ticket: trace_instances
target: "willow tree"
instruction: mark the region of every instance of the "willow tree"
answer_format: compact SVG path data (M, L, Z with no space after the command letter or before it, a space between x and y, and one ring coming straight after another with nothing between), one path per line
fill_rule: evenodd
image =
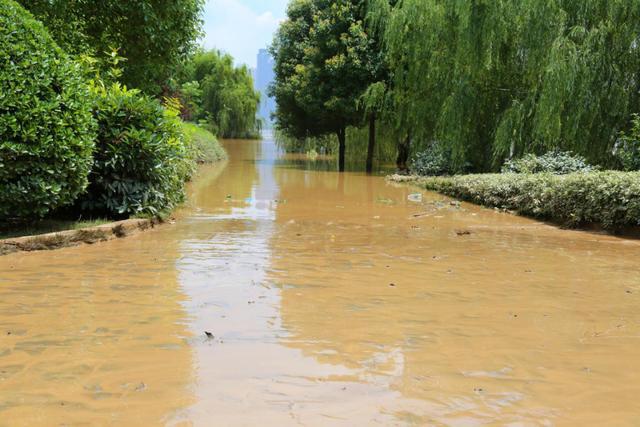
M379 15L383 18L385 47L392 72L395 113L404 127L410 130L417 142L423 146L437 141L451 150L455 164L460 168L469 165L476 170L495 169L505 158L527 152L542 152L554 148L573 150L596 162L606 162L619 131L627 126L632 112L639 109L640 49L637 38L640 33L640 1L574 0L533 0L511 1L475 0L454 2L445 0L403 0Z
M272 91L277 103L276 118L278 128L295 137L320 136L335 132L339 143L339 171L345 171L346 127L360 125L364 119L360 106L360 101L371 86L380 78L380 52L375 41L367 32L365 26L366 3L362 1L295 0L290 3L287 12L288 18L281 26L274 40L272 51L275 61L275 81ZM376 119L371 108L369 114L370 123Z
M252 137L256 135L259 127L256 117L257 110L260 102L260 94L255 90L253 79L250 72L246 66L235 67L232 56L215 50L197 52L186 64L181 73L182 88L181 93L185 105L191 106L192 120L206 120L219 136L226 138L237 138Z

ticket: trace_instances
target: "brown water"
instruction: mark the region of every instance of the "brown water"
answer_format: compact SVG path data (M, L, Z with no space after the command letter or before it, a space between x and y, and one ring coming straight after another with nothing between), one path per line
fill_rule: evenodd
M120 241L44 253L18 254L0 258L0 425L200 425L204 426L369 425L550 425L639 426L640 420L640 242L558 229L533 221L464 204L457 206L437 194L425 193L422 203L407 200L414 189L386 184L383 178L311 170L315 163L281 156L269 140L260 142L228 141L229 163L205 168L191 190L190 204L175 224Z

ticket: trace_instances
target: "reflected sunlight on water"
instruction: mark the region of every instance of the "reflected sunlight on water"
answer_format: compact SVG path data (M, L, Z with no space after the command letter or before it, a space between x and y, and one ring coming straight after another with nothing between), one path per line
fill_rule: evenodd
M55 424L338 425L480 425L488 423L520 425L631 425L639 419L635 397L640 391L640 335L638 242L581 232L561 230L537 222L451 201L432 192L409 201L414 190L359 173L338 174L305 158L283 156L269 138L264 141L225 141L230 161L204 167L176 224L120 241L47 253L19 254L0 258L0 414L13 425Z

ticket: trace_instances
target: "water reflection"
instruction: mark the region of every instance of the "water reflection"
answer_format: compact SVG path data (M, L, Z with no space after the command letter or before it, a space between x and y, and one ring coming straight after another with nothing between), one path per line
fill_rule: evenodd
M339 174L282 154L270 139L259 141L225 141L231 160L203 168L190 190L190 201L175 224L120 241L48 253L13 255L0 258L0 413L15 424L256 425L522 425L632 425L637 418L635 397L640 391L640 336L638 242L553 228L540 223L452 201L428 192L419 203L408 201L413 189L386 184L382 178L356 173Z
M294 423L317 425L328 421L350 423L354 420L352 413L359 413L358 420L393 420L381 412L367 397L343 402L344 389L366 391L369 386L358 381L329 381L330 378L347 378L353 374L348 367L327 363L319 363L317 359L283 343L291 333L281 322L281 288L271 281L273 240L280 231L280 224L276 217L279 207L290 203L282 195L281 186L288 183L277 181L273 173L274 165L280 154L270 141L262 142L262 151L254 158L250 157L257 142L227 141L226 146L233 160L214 185L205 189L209 203L199 204L197 214L181 222L189 239L183 241L181 252L183 256L178 264L184 289L190 298L187 307L192 316L191 330L203 339L195 345L198 376L195 386L197 398L195 404L181 413L174 421L189 421L197 424L252 425L288 425ZM240 178L252 183L241 192L228 190ZM211 340L204 339L205 330L216 336ZM258 174L247 172L251 163ZM203 195L193 195L199 200L205 200ZM381 397L387 391L380 389Z
M200 423L281 425L418 424L474 425L486 423L545 424L610 419L614 413L622 423L632 416L631 402L622 405L619 384L630 375L628 367L640 354L634 340L638 333L637 316L625 290L637 288L640 276L630 255L638 251L635 243L601 236L559 230L529 220L457 203L427 192L420 204L407 201L412 189L387 185L381 178L302 167L298 158L283 157L268 140L253 162L246 157L256 143L227 143L233 160L209 193L212 203L198 213L208 225L198 224L199 235L183 247L183 283L190 283L194 331L213 330L220 340L198 349L198 401L182 417ZM598 345L597 324L614 322L624 318L624 332L609 351ZM251 189L228 201L226 177L249 177ZM598 399L581 391L588 388L597 394L615 394L617 399ZM250 163L258 174L246 173Z
M336 157L324 155L309 155L302 153L291 153L286 155L283 154L277 158L275 164L276 168L284 168L306 170L310 171L331 172L335 173L337 166L337 162ZM345 164L346 170L359 173L364 173L365 169L365 165L360 161L356 159L346 159ZM395 165L391 164L382 164L374 163L374 175L386 175L395 171Z
M509 216L467 205L453 204L439 196L426 192L423 203L408 202L407 188L392 188L378 178L277 168L273 170L287 204L278 205L276 220L280 227L271 242L273 268L269 279L281 286L281 322L290 335L281 341L324 364L347 367L350 374L328 380L360 382L375 390L395 390L383 399L372 399L370 406L378 406L380 413L393 414L396 422L477 425L489 422L543 424L572 420L591 423L595 420L627 422L634 418L630 390L620 391L620 384L640 374L631 361L640 359L638 315L627 292L640 286L640 272L633 260L639 250L636 243L583 233L557 230L526 219ZM361 396L345 394L342 401L361 400ZM612 394L617 399L601 399Z

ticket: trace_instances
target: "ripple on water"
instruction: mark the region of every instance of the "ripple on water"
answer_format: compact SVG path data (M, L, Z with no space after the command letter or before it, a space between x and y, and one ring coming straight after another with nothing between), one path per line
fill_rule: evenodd
M534 221L454 202L443 196L385 183L381 177L313 170L314 162L283 156L270 141L225 141L231 159L226 164L205 166L190 189L190 206L177 214L177 222L124 240L46 253L18 254L0 258L0 335L0 360L0 413L19 424L206 425L504 425L633 425L637 417L635 397L640 393L640 345L638 242L586 233L561 230Z

